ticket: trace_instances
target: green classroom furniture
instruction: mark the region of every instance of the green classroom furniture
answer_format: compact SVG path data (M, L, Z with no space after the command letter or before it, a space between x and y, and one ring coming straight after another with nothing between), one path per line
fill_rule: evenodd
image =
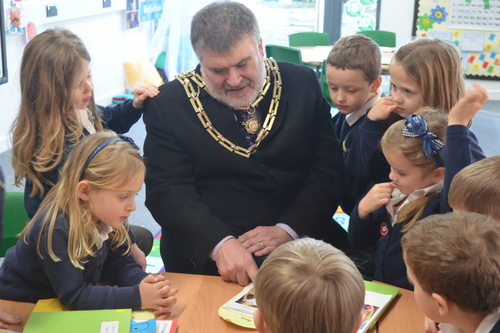
M327 100L331 107L333 108L335 107L331 99L328 85L326 73L326 60L324 60L322 64L321 73L321 84L323 95Z
M15 245L19 238L18 236L22 231L28 222L29 218L24 206L24 192L6 192L5 195L3 230L2 242L0 252L0 257L4 257L7 250Z
M329 36L327 33L311 32L301 32L297 33L291 34L289 36L289 47L312 46L327 46L331 45Z
M302 64L302 60L301 51L295 48L278 45L269 44L265 46L266 54L267 58L271 57L278 61L283 61L298 64Z
M396 35L394 32L384 31L379 30L377 31L361 31L357 32L357 34L361 34L372 39L375 43L382 47L396 47Z

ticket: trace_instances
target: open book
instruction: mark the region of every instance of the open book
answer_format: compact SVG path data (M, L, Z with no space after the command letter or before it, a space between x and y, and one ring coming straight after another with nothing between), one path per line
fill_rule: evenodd
M386 309L390 303L399 292L398 288L371 282L365 281L365 287L366 291L365 298L365 304L363 308L364 319L358 333L363 333L372 327ZM253 321L253 313L257 307L255 296L254 287L252 283L246 287L238 294L219 308L218 314L225 320L240 326L255 329L255 325Z
M362 310L364 318L358 333L363 333L373 326L387 308L390 303L399 292L399 289L395 287L384 285L372 282L365 281L365 303Z

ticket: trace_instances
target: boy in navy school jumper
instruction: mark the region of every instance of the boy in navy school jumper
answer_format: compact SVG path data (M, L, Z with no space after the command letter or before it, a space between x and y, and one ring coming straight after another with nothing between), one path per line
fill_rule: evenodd
M492 218L500 224L500 205L497 203L500 202L500 179L498 171L500 168L500 156L493 156L474 163L463 169L455 176L451 184L448 199L449 204L454 212L472 212L481 214ZM426 327L428 332L437 332L439 328L437 327L435 322L426 317Z
M457 333L500 333L500 225L491 218L475 213L450 213L443 215L434 215L426 218L416 224L402 239L402 246L409 279L414 286L415 299L422 312L430 319L440 324L431 328L426 326L426 332Z
M448 193L451 181L461 169L473 163L470 145L471 141L467 124L486 101L488 97L486 90L475 84L475 91L469 91L466 97L458 102L449 114L448 125L444 113L436 112L429 108L424 108L418 112L423 116L411 115L391 126L384 135L381 144L384 155L391 166L390 183L381 183L374 186L352 211L349 227L349 244L355 248L363 248L378 245L374 260L376 268L374 279L383 282L408 289L412 289L407 277L402 255L401 239L417 220L435 214L441 214L451 211L448 202ZM441 140L445 137L446 131L446 141Z
M371 39L361 35L352 35L340 39L332 48L327 59L327 67L326 71L331 100L339 111L332 120L337 139L342 143L344 152L344 164L357 165L361 166L359 156L350 152L351 147L358 144L359 140L358 126L363 122L365 115L379 99L382 93L381 86L381 55L379 47ZM365 193L368 187L366 181L357 176L349 168L345 168L344 174L347 193L341 203L343 210L348 214Z

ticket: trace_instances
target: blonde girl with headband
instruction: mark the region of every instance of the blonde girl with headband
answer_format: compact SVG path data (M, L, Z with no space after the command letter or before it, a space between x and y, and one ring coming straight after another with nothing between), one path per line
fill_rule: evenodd
M140 85L134 92L134 99L112 107L97 106L94 101L92 77L90 67L90 55L80 38L68 30L49 29L33 38L27 45L23 53L20 78L21 88L21 104L19 113L12 126L12 163L15 173L15 185L21 185L25 180L24 203L30 219L34 216L46 194L58 181L60 170L68 154L76 143L84 137L107 128L119 133L125 133L140 119L144 102L147 97L152 98L159 93L154 85ZM135 238L132 232L133 244L132 255L145 267L145 256L135 243Z
M138 309L142 307L154 309L156 315L168 312L174 303L177 290L170 287L170 282L160 275L155 277L144 272L130 255L130 241L125 223L131 212L135 210L135 196L142 186L145 174L145 166L139 153L131 144L120 139L112 132L102 131L81 140L71 152L62 170L61 179L46 196L39 210L23 231L16 246L8 250L0 272L0 294L3 299L35 303L39 300L57 297L62 304L72 310L129 308ZM96 286L97 282L110 285Z
M391 91L390 96L381 98L368 113L364 121L359 127L359 143L352 145L350 153L360 157L354 160L357 165L346 165L357 177L372 180L372 182L367 182L366 186L361 186L361 192L366 191L375 183L388 180L389 166L380 149L380 141L386 129L396 121L403 119L425 106L442 112L447 113L465 96L466 90L462 70L462 62L457 48L451 43L436 38L421 38L413 41L399 48L393 58L389 69L391 84ZM474 134L470 132L472 154L475 161L485 158L484 154ZM358 201L365 193L358 193Z
M409 289L413 289L408 281L402 255L401 238L419 219L435 214L441 214L451 211L448 202L448 191L454 176L463 168L473 163L470 132L467 126L488 98L487 91L477 84L470 92L451 109L448 116L443 112L437 112L428 107L422 108L415 114L411 114L391 126L384 135L381 142L382 151L391 168L389 176L391 181L377 184L372 187L351 213L348 235L350 245L355 248L365 248L376 246L375 263L375 280Z

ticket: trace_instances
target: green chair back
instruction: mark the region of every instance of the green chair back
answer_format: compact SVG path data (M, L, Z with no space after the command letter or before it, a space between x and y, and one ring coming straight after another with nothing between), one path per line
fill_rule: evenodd
M269 44L265 46L266 54L267 58L273 57L277 61L284 61L297 64L302 64L302 60L301 51L297 49L290 47Z
M0 251L0 257L4 257L7 250L15 245L19 239L18 235L25 227L29 219L24 206L24 192L5 192L4 219L3 223L4 225L1 248Z
M323 96L325 97L332 108L335 107L332 101L331 102L331 98L328 85L326 73L326 60L324 60L322 64L321 73L321 83Z
M302 46L327 46L331 45L329 36L327 33L311 32L302 32L289 35L289 46L293 47Z
M357 32L357 34L361 34L366 36L370 38L377 44L380 46L385 47L396 47L396 34L393 32L386 31L382 31L378 30L380 31L361 31Z

